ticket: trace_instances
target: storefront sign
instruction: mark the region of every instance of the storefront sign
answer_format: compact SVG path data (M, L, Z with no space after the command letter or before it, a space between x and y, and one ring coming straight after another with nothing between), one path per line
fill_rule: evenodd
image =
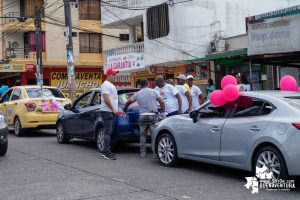
M25 72L26 70L25 65L18 65L6 64L2 64L4 65L0 65L0 72Z
M194 84L207 84L208 79L210 78L209 73L209 62L200 62L202 63L189 64L185 66L185 75L192 75L194 78Z
M102 84L102 73L98 72L78 72L80 73L75 73L76 87L76 95L78 96L85 92L86 91L93 88L100 88ZM57 88L61 89L65 96L68 97L68 92L69 94L68 87L68 76L67 72L52 72L51 75L51 86L57 87Z
M156 66L150 66L149 69L150 74L168 74L169 68L170 67Z
M131 75L118 75L116 79L115 80L114 85L118 87L131 87Z
M266 19L260 23L254 23L249 25L248 36L248 55L268 54L275 53L279 53L299 51L300 49L300 42L299 38L300 26L300 15L292 15L279 18L274 18Z
M31 64L26 64L25 67L27 72L31 72L35 71L35 65Z
M17 72L1 72L0 75L0 79L9 78L10 77L17 76L20 74Z
M145 57L143 53L131 53L129 54L125 54L113 56L109 56L107 59L107 65L104 66L104 71L106 74L107 69L112 68L119 71L129 71L140 70L145 68Z

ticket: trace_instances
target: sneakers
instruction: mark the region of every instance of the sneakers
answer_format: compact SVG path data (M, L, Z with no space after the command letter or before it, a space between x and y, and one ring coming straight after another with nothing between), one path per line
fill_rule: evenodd
M146 153L142 153L140 154L141 158L145 158L146 157Z
M157 154L153 154L153 159L157 159Z
M116 154L112 153L111 153L115 158L116 156ZM103 152L102 157L105 157L105 153L104 154Z
M109 154L105 154L104 157L105 159L112 160L116 160L116 159L115 155L114 157L112 153L107 153Z

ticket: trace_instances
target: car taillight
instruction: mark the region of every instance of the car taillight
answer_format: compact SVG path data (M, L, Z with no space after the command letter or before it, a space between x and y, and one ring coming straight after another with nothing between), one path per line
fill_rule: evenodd
M25 103L26 108L28 112L34 111L36 108L36 104L34 103Z
M124 117L126 117L126 113L120 108L118 109L119 113L117 115Z
M300 130L300 123L292 123L293 126L299 130Z

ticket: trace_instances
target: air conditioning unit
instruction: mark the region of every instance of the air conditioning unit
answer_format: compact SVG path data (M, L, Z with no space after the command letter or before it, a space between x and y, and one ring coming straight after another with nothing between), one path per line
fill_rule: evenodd
M216 52L216 41L212 41L211 43L211 47L210 52L212 53Z
M225 40L218 40L214 41L216 42L216 52L224 52L225 50L225 45L226 47L225 43L226 44Z

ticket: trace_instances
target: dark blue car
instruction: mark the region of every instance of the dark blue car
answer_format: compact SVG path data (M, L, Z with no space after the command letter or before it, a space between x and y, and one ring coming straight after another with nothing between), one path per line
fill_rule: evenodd
M104 148L104 129L102 117L100 115L101 93L100 88L92 89L86 92L76 99L72 105L68 104L65 106L65 110L58 115L56 132L57 134L57 141L60 143L68 143L70 139L75 138L96 141L99 151L102 152ZM126 102L135 92L139 91L139 89L133 88L117 88L119 100L119 115L116 114L113 132L111 138L112 142L127 141L138 141L139 137L139 108L137 104L131 104L125 113L124 106Z

